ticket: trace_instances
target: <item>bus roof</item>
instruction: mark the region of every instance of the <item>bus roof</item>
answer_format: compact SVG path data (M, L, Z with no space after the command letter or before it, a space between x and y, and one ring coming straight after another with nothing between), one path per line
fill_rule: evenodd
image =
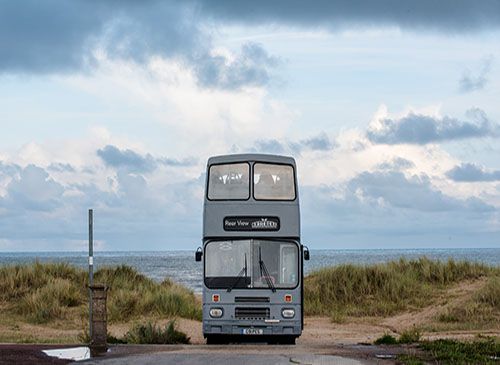
M295 161L293 157L276 155L251 153L244 154L236 154L228 155L214 156L209 158L207 163L208 165L238 162L263 162L283 164L289 164L295 167Z

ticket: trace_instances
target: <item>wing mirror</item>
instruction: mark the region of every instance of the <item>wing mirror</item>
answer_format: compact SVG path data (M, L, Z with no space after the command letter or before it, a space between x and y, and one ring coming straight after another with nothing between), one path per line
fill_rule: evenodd
M195 253L195 261L199 262L200 260L201 262L202 256L203 254L202 249L201 247L198 247L196 252Z
M307 246L303 246L303 250L304 250L303 252L304 260L308 260L310 259L310 255L309 250Z

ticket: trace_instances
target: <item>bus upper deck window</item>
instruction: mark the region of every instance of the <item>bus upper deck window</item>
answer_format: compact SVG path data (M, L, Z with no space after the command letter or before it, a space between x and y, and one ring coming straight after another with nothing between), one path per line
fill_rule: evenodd
M249 198L249 173L250 167L248 163L237 163L233 164L211 165L209 171L208 194L208 198L212 200L244 200Z
M293 167L289 165L283 165L263 163L255 163L254 168L254 198L262 200L295 200L295 185Z

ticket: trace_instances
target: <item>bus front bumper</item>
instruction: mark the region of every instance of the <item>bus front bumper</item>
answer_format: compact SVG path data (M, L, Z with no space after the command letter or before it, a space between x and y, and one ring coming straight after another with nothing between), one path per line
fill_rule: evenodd
M235 323L234 321L214 320L205 320L203 326L203 331L204 337L211 335L232 335L255 336L281 335L294 336L301 336L301 325L300 320L275 322L253 321L243 321L240 323Z

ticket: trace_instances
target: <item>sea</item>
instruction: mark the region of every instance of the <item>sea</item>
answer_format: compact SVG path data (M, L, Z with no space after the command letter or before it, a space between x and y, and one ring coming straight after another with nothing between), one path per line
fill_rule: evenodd
M500 265L500 248L468 249L445 249L351 249L322 249L310 250L311 257L309 261L305 261L304 270L305 275L320 268L344 264L367 265L387 262L404 258L408 260L417 259L425 256L430 259L445 261L449 260L477 262L496 267ZM154 280L159 282L168 277L191 289L196 293L202 293L202 263L194 261L194 250L191 251L140 251L130 252L118 251L94 252L94 271L102 267L116 266L124 264L133 267L140 273ZM29 264L37 260L42 263L49 262L65 262L80 268L88 268L88 252L0 252L0 265Z

